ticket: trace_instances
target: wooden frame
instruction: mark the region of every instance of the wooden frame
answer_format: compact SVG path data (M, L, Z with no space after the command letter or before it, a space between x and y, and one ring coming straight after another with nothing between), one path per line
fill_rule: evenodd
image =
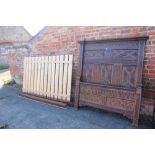
M133 126L138 126L139 114L141 101L142 87L142 75L144 55L144 49L145 43L148 38L147 35L143 37L126 38L114 39L98 40L88 41L80 41L80 56L79 75L76 80L75 101L74 106L77 108L81 106L90 106L107 110L123 114L132 120ZM106 82L102 75L109 76Z

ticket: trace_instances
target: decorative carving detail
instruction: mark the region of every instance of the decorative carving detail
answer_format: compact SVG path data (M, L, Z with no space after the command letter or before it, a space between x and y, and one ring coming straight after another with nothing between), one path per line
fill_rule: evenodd
M124 73L123 78L123 85L129 88L132 87L136 88L135 87L135 77L136 67L134 66L124 66L123 69L123 75Z
M106 85L111 84L111 75L112 69L112 65L110 65L102 64L102 69L101 69L103 80L102 78L102 83Z
M123 69L122 64L114 64L112 69L111 80L111 84L114 85L121 86L122 84L122 79Z
M116 64L112 65L108 64L89 64L85 63L83 66L83 71L82 78L83 82L89 82L101 84L105 85L118 86L129 88L135 88L135 78L136 66L124 66L121 64Z
M124 59L127 60L137 60L138 55L138 51L136 50L131 50L125 49L121 50L119 49L115 49L113 50L112 51L112 58Z
M100 57L98 58L103 57L104 57L105 51L107 50L103 49L92 49L94 50L89 50L85 51L85 54L86 58Z
M85 85L81 84L80 89L80 101L82 101L90 103L102 105L107 106L111 106L119 109L131 111L133 110L135 102L134 101L136 97L135 93L130 91L115 89L106 88L93 86L87 85Z
M79 104L88 105L95 107L106 109L110 109L119 113L122 113L127 116L128 114L133 121L133 125L136 126L138 125L139 114L141 99L141 90L142 68L144 49L145 42L148 37L140 37L136 38L128 38L114 39L95 41L97 40L83 42L81 45L81 50L80 71L81 75L80 82L80 91L77 91L79 96Z

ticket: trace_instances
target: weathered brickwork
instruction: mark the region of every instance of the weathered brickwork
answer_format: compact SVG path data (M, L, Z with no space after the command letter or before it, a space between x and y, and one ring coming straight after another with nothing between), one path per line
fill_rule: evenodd
M28 42L32 37L25 29L23 26L0 26L0 69L8 67L9 63L8 58L8 48L13 48L15 46L21 46L23 44L27 44ZM12 65L14 65L13 63Z
M10 68L10 71L11 75L15 81L19 84L22 84L23 74L23 67L24 57L29 55L28 53L28 49L27 45L21 45L23 46L19 46L15 47L15 46L8 49L8 60Z
M77 76L78 72L79 58L79 46L78 41L83 40L94 40L110 38L136 37L139 36L149 36L149 39L146 44L145 51L145 56L143 72L143 97L150 99L154 99L155 99L155 27L151 26L147 27L148 26L142 27L138 26L134 27L127 26L119 27L111 26L113 27L105 26L92 26L72 26L74 27L68 26L53 26L49 27L46 27L37 35L32 39L29 45L30 49L30 54L35 56L36 55L43 55L66 54L73 54L74 56L73 72L72 89L72 97L74 101L75 80ZM152 104L152 100L151 101L148 105L146 100L146 106L151 106ZM16 73L21 75L18 77L22 77L21 72Z

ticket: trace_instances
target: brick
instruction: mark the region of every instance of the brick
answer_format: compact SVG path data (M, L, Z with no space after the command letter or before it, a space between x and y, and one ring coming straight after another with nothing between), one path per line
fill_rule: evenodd
M151 65L149 65L148 64L147 69L155 69L155 66Z
M155 39L155 35L150 35L149 38L151 40Z
M122 30L121 33L130 33L131 31L131 29L124 29L126 30Z
M155 74L155 70L149 70L149 74Z

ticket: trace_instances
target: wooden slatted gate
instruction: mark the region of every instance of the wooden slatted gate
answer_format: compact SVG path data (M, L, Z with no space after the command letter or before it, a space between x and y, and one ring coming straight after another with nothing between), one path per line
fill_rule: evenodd
M23 93L30 94L32 95L55 100L62 101L70 102L71 96L71 88L72 70L72 66L73 56L71 55L60 55L58 56L50 56L30 57L25 57L24 60L24 66L23 87Z

